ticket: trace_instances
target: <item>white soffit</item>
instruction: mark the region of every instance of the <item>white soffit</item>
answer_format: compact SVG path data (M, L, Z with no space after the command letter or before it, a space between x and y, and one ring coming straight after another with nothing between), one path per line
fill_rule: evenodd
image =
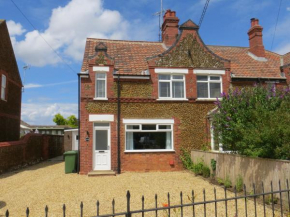
M99 66L93 66L93 71L98 72L109 72L109 67Z
M114 121L114 115L89 115L89 122L110 122Z
M194 74L208 74L212 75L210 74L215 75L223 75L225 74L225 70L206 70L198 69L194 69Z
M167 73L176 74L188 74L188 69L181 69L165 68L155 68L155 73L164 73L169 74Z
M123 119L123 123L126 124L174 124L174 119Z

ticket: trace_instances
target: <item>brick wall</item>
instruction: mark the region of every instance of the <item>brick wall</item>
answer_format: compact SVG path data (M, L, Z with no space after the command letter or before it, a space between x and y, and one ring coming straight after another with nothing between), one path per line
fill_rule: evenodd
M28 134L27 134L18 141L4 142L0 142L0 173L16 168L20 167L24 165L39 161L44 160L58 156L63 155L64 150L63 136L55 135Z
M13 50L9 35L5 21L0 21L0 83L1 79L3 73L6 77L6 95L5 100L0 99L0 142L7 141L14 141L19 140L20 134L20 126L21 104L21 93L22 84Z

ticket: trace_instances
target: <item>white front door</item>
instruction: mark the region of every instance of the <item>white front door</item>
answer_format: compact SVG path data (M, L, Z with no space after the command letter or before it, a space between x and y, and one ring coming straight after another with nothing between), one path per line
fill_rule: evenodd
M94 156L94 170L111 170L111 158L110 137L110 127L109 123L95 123L94 126L94 152L93 150Z

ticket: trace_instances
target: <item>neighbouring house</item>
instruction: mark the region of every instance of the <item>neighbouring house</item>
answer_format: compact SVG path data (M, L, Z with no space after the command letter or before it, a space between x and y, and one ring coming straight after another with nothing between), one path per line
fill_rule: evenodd
M163 18L162 33L162 42L134 41L87 38L82 68L79 74L80 80L80 174L87 174L92 171L111 170L116 172L131 171L172 171L181 169L180 155L182 147L188 149L200 149L210 143L210 124L207 119L208 112L215 108L214 101L224 93L234 86L254 85L254 82L275 85L289 85L290 54L282 55L265 50L263 45L262 34L263 29L259 24L258 19L251 19L251 26L248 32L249 38L249 47L219 46L206 46L198 34L199 27L193 21L189 20L180 25L175 11L167 10Z
M20 122L20 137L21 137L29 133L33 132L33 131L30 125L22 120Z
M22 83L17 64L14 53L9 34L7 27L6 21L0 19L0 142L7 141L15 141L19 140L20 136L20 129L21 107Z
M42 134L57 135L64 135L65 128L66 129L72 128L70 126L66 125L31 125L30 128L31 128L33 132Z
M68 129L64 130L64 151L78 150L78 129L72 128L73 129Z

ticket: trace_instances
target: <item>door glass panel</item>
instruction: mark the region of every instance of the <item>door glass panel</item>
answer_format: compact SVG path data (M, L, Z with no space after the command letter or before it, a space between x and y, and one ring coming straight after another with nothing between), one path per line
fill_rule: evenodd
M108 150L108 130L96 130L95 133L95 150Z
M94 126L97 127L109 126L109 123L94 123Z

